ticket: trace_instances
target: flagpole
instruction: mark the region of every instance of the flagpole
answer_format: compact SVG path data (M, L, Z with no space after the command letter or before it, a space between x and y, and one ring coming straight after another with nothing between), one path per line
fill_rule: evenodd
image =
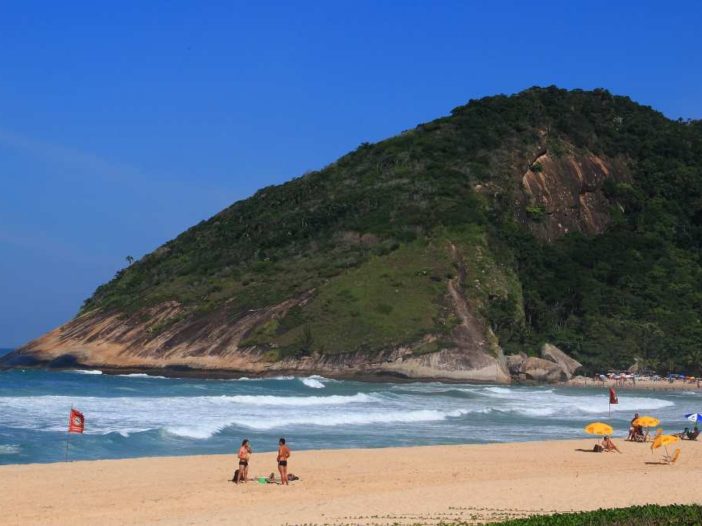
M69 444L70 432L71 416L69 416L69 427L67 431L66 441L65 450L65 462L69 461L68 460L68 452ZM71 413L68 414L71 415L73 410L73 406L71 406Z

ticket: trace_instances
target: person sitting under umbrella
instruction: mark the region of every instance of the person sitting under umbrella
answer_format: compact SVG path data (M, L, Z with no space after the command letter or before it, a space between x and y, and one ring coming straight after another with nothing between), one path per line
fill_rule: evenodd
M696 440L700 433L698 426L695 426L692 432L690 429L686 427L682 433L677 433L679 434L673 435L683 439L692 440Z

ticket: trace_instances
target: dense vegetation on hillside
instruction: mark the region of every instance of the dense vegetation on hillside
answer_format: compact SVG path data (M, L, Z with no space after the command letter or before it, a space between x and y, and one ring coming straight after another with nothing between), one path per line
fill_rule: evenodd
M265 188L194 227L121 272L83 304L83 313L95 309L131 312L168 300L177 300L187 308L181 316L196 317L224 309L231 317L312 291L312 301L250 333L247 343L269 349L276 356L377 350L421 339L424 334L447 334L457 321L446 301L447 284L458 272L457 250L468 273L462 287L472 306L494 331L505 351L533 353L545 341L550 341L584 362L589 370L629 366L637 360L662 372L679 368L698 373L702 359L702 265L702 122L671 121L653 110L603 90L569 91L536 87L514 96L488 97L454 109L452 114L376 144L365 144L327 167L279 186ZM548 244L534 235L531 225L543 220L544 210L536 205L519 210L520 174L542 147L556 156L576 152L624 160L632 177L627 181L611 179L604 182L611 221L603 234L591 237L575 231ZM440 348L441 339L416 351L431 352Z

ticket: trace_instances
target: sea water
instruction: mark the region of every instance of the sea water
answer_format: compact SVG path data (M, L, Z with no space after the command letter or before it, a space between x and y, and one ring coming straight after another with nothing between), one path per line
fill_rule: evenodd
M46 371L38 370L15 370L0 372L0 464L62 461L65 454L69 410L74 406L85 414L85 434L69 436L69 459L99 459L147 456L234 453L244 437L251 440L255 451L274 451L279 437L284 436L293 449L371 447L499 442L585 437L582 426L597 419L612 423L619 437L625 435L634 411L659 417L667 431L679 431L688 424L683 414L702 410L702 395L695 393L667 393L640 391L620 391L618 406L612 406L612 417L608 419L608 394L606 390L566 388L430 383L369 383L326 379L320 376L230 380L178 379L140 374L108 375L96 370Z

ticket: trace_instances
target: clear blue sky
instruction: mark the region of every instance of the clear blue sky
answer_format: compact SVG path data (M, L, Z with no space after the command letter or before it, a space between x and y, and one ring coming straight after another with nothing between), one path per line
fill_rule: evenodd
M519 91L530 86L555 84L569 88L604 87L659 109L671 117L702 118L702 3L698 1L663 2L631 1L485 1L184 2L4 1L0 5L0 346L20 344L71 318L97 285L112 277L129 255L142 256L191 225L265 185L278 183L325 165L363 141L375 141L444 114L473 97Z

